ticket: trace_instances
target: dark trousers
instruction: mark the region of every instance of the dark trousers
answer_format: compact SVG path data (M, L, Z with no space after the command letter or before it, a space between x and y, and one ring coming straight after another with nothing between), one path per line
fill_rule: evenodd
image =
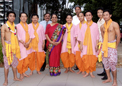
M103 62L102 64L103 68L103 73L106 73Z
M39 70L45 70L46 64L46 58L45 56L45 61L41 69ZM46 44L47 40L45 40L45 46L44 51L46 52L47 51Z

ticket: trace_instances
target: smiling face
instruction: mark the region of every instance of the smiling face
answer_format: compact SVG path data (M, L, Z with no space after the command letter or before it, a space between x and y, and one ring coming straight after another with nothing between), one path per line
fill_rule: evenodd
M9 22L14 22L15 20L15 14L14 13L10 13L7 18Z
M52 23L57 23L57 16L54 14L53 13L51 20L52 18Z
M87 21L91 21L93 17L91 12L87 12L85 15Z
M22 12L20 19L24 24L27 20L27 15L23 13Z
M101 18L103 17L103 10L98 10L97 13L98 17Z
M83 13L79 13L79 18L80 22L84 21L84 14Z
M32 21L33 23L37 23L39 19L36 15L32 17Z
M49 21L50 19L50 14L46 14L44 17L45 21Z
M104 20L106 21L110 20L110 19L112 15L108 12L104 12L103 15Z
M66 19L67 23L70 24L72 23L72 16L68 15Z
M75 8L76 15L80 15L79 14L81 11L82 10L78 7Z

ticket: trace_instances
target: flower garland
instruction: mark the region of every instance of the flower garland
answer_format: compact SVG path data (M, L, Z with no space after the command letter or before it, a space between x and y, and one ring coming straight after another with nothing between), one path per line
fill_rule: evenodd
M9 27L7 23L6 24L7 26L10 31L10 32L14 33L15 36L17 31L16 25L15 27L15 31L12 31L10 27Z

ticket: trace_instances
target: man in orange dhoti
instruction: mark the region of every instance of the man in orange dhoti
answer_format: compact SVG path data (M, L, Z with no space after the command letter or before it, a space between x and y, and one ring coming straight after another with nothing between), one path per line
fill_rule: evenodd
M32 17L32 22L33 23L29 24L29 29L32 29L32 34L36 35L35 36L34 40L33 38L31 42L32 50L32 51L30 59L29 65L30 71L31 69L30 75L32 75L34 70L36 69L37 73L40 74L41 74L40 70L45 60L45 54L44 50L45 42L45 33L44 29L42 25L38 23L39 18L37 14L33 14Z
M20 74L20 79L23 79L25 77L30 77L26 74L25 73L28 69L29 64L29 60L28 56L31 56L28 54L32 53L30 51L31 48L30 43L33 37L34 38L35 37L34 34L30 33L32 32L30 27L30 29L29 30L28 25L26 22L27 20L27 14L23 12L23 13L20 14L20 18L21 22L17 25L17 35L19 43L21 54L21 59L19 59L19 63L18 64L17 69Z
M82 30L84 30L84 25L86 22L84 19L84 13L79 13L79 17L78 15L80 22L77 26L76 24L75 32L76 44L74 50L76 55L75 56L76 62L77 68L78 66L79 72L76 74L80 74L82 71L83 76L84 74L84 68L83 61L81 57L80 44L81 43L78 43L77 39L79 34L82 35Z
M75 54L74 52L75 40L74 36L75 38L74 34L75 35L74 33L75 29L75 25L72 24L72 15L68 14L70 15L67 15L66 21L68 22L64 25L66 27L66 31L63 38L63 43L61 53L61 59L63 63L63 64L66 69L65 73L67 73L69 71L74 73L74 71L72 69L73 65L74 67L75 61Z
M80 48L82 49L80 49L82 53L81 55L84 65L84 69L86 72L86 74L82 77L87 77L89 74L89 72L91 77L95 77L92 72L96 70L97 55L98 46L97 45L99 41L99 36L98 25L92 21L92 13L91 11L87 11L85 15L87 20L86 24L84 24L84 27L82 31L82 34L79 34L78 37L78 41L80 41Z

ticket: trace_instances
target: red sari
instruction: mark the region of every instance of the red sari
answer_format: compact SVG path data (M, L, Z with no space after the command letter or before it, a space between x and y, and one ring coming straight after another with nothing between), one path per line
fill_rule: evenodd
M49 57L49 61L50 71L51 73L55 73L60 72L60 59L61 47L62 43L60 43L56 46L55 47L54 45L52 50L49 49L49 43L50 45L49 41L47 41L46 46L47 48L50 52ZM56 24L52 26L49 24L48 24L46 28L46 30L45 34L49 36L47 37L49 37L51 41L58 42L55 40L57 40L59 36L60 39L59 34L63 35L62 34L62 32L63 32L61 28L62 28L62 26L60 29L60 27L61 25L60 24ZM58 28L59 26L60 30L60 31L58 31L55 30L58 29L59 30ZM55 39L55 37L56 35L57 37L57 39ZM55 36L52 36L54 35L54 34L55 33Z

